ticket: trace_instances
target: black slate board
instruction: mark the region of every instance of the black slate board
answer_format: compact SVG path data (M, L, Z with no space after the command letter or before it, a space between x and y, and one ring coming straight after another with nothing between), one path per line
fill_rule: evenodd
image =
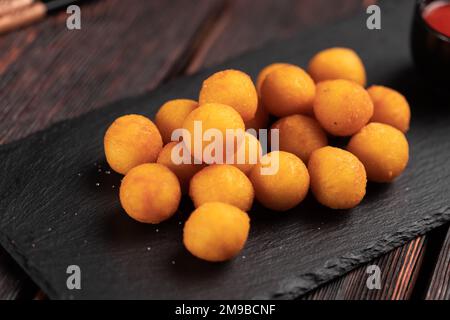
M149 94L124 100L76 119L59 123L47 130L15 143L0 147L0 231L1 243L41 288L52 298L152 298L165 299L290 298L295 297L421 234L450 220L450 141L450 104L435 97L423 87L413 70L408 45L409 30L413 1L381 1L382 30L370 31L365 28L366 15L319 30L302 34L293 39L273 45L192 77L180 79ZM273 61L287 61L304 66L317 50L336 45L352 47L361 54L368 70L369 82L390 85L402 91L411 102L413 113L412 127L408 135L411 146L411 161L405 173L391 185L369 184L367 197L360 206L350 211L332 211L320 206L310 197L298 207L286 213L272 213L256 204L250 213L252 221L250 238L241 255L228 263L212 264L195 259L182 246L182 224L191 210L190 202L184 201L179 213L169 221L157 226L145 225L134 222L123 213L118 202L119 175L108 173L103 155L102 140L105 129L116 117L126 113L140 113L151 117L165 100L180 97L195 97L202 79L215 70L231 67L241 69L255 76L260 68ZM68 290L66 286L66 267L74 264L81 267L81 290Z

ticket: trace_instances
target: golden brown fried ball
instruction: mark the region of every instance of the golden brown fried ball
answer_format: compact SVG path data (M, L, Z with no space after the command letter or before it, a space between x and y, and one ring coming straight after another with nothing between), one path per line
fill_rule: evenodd
M254 197L254 189L248 177L241 171L237 168L231 165L222 164L207 166L193 176L190 183L189 194L196 208L207 202L224 202L235 206L244 211L248 211L252 205Z
M185 119L198 105L197 101L186 99L174 99L176 100L171 100L163 104L157 113L155 118L155 122L161 134L164 144L171 142L171 136L173 131L182 127L183 123Z
M157 159L157 163L164 165L168 168L176 175L179 180L182 192L183 193L187 193L189 189L189 183L191 178L206 165L202 164L194 164L194 160L191 156L191 163L189 164L187 163L175 164L172 158L172 153L179 142L171 142L164 146L159 155ZM180 148L180 153L173 155L178 157L183 159L183 148Z
M151 120L143 116L134 114L130 114L117 118L110 126L107 130L104 137L104 148L107 162L113 170L124 175L131 169L141 164L155 162L160 151L163 145L162 139L158 129Z
M302 69L296 66L290 65L280 66L266 76L261 88L261 99L266 111L275 116L282 117L294 114L303 113L307 114L312 113L312 109L315 93L315 86L314 82L308 74Z
M254 166L258 163L260 158L262 155L262 150L261 145L258 139L253 135L246 132L243 138L244 140L237 148L232 160L234 161L231 164L241 170L244 174L248 175Z
M268 74L277 69L278 67L283 66L291 65L292 64L284 63L274 63L269 65L268 65L262 69L258 75L256 83L256 88L259 95L260 95L261 91L262 84Z
M409 104L403 95L396 91L387 87L374 85L368 88L368 92L374 104L374 112L370 121L388 124L398 129L404 133L408 132L411 114Z
M373 104L367 91L359 85L353 82L346 80L330 80L319 83L317 87L316 97L314 103L314 113L316 118L324 129L331 134L337 136L347 136L352 135L357 132L368 123L373 114Z
M279 150L286 151L294 154L306 163L307 163L312 152L317 149L328 145L328 140L326 134L317 121L313 118L302 115L292 115L280 119L272 125L272 129L279 129Z
M243 72L236 70L229 69L215 73L204 81L199 96L199 104L201 105L207 103L218 103L228 105L234 108L241 116L244 121L254 118L257 109L258 99L256 89L250 77Z
M270 209L281 211L289 210L299 204L305 197L308 191L310 180L308 172L303 162L294 154L282 151L273 151L263 156L259 165L254 166L250 174L250 178L255 190L256 197L261 204ZM275 169L270 172L265 172L261 169L268 169L272 167Z
M347 149L355 155L364 164L367 174L369 180L377 182L391 182L403 172L407 165L409 157L409 147L407 139L401 131L389 125L374 122L369 124L351 138Z
M347 48L337 48L339 47L323 50L318 53L310 60L308 68L309 73L316 83L327 80L345 79L350 81L354 81L364 87L366 83L366 74L364 66L360 58L355 51Z
M183 123L183 128L186 129L189 134L189 138L183 136L183 140L186 144L186 146L193 156L195 156L194 144L195 140L201 141L202 151L212 142L208 141L204 141L202 136L201 138L194 136L195 121L201 122L203 134L209 129L216 129L221 132L223 139L223 143L222 147L224 152L223 159L223 163L225 162L226 144L226 130L229 129L240 130L245 131L245 125L240 115L236 110L229 106L217 103L209 103L201 105L195 109L188 115ZM190 144L186 142L190 140Z
M120 201L122 206L128 215L134 219L141 222L156 224L169 218L177 211L181 196L181 191L179 182L175 174L166 167L155 163L143 164L131 169L123 179L120 188Z
M334 209L349 209L358 205L362 200L366 192L366 172L362 163L354 155L347 151L337 148L328 146L316 150L312 153L308 164L308 168L311 180L311 188L314 195L321 204Z
M210 202L202 205L195 210L186 221L183 232L183 242L188 251L195 256L201 259L212 262L218 262L228 260L236 256L243 248L248 237L250 226L250 220L247 213L234 206L225 203L217 202Z

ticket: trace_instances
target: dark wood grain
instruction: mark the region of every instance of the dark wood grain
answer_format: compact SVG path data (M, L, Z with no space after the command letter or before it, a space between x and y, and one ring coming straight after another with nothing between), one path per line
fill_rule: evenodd
M0 110L0 142L8 142L40 129L55 121L80 114L125 95L132 95L152 88L178 72L186 64L190 73L264 44L269 41L287 37L306 27L315 26L349 15L361 9L362 0L323 1L283 1L279 6L273 1L262 0L256 6L254 1L229 1L205 5L197 4L206 10L200 12L191 10L194 26L186 32L184 23L182 33L177 33L181 24L167 23L168 30L163 29L164 21L154 17L162 11L167 22L173 18L181 7L186 7L186 2L172 2L170 9L157 1L152 4L142 3L146 10L139 11L130 9L120 10L121 2L109 0L83 7L83 29L89 28L89 36L65 30L65 13L49 18L41 24L9 35L0 39L0 93L8 92ZM422 237L388 254L390 258L377 261L381 269L394 273L393 278L400 278L397 297L404 298L409 296L409 287L418 273L421 252L425 243ZM345 281L340 280L330 285L330 289L320 288L321 293L313 293L310 297L335 298L343 297L343 292L352 293L351 298L367 298L370 292L351 290L358 282L365 281L365 272L356 272ZM18 268L8 277L9 268L2 268L0 264L0 276L4 275L0 290L14 283L11 293L18 289L17 283L28 282ZM145 42L142 49L135 52L136 60L130 58L134 54L114 46L120 36L126 36L131 29L136 36L126 44L132 47L139 41ZM144 16L158 20L146 32L143 28ZM376 297L392 297L392 289L384 286ZM38 76L45 83L39 87L50 91L33 90ZM402 269L392 269L391 265L403 265L408 268L408 272ZM8 258L4 252L0 251L0 263ZM83 70L77 70L74 61L79 61ZM52 68L47 67L55 62L57 67L54 75ZM164 39L174 39L178 40L167 44ZM77 48L85 53L72 54ZM3 297L14 297L5 291ZM105 61L99 61L98 56L105 57ZM403 254L395 254L399 250L407 252ZM140 68L151 72L144 74ZM124 25L110 27L116 23ZM225 11L218 12L224 5ZM107 32L110 37L103 39ZM53 48L49 55L48 48Z
M445 240L443 244L436 264L433 273L425 298L428 300L450 300L450 227L447 232Z
M415 281L419 272L425 246L425 237L419 237L414 240L371 262L352 271L347 275L329 283L314 291L305 297L305 299L312 300L332 299L345 300L361 300L365 299L369 300L373 299L378 300L402 300L410 298L414 287ZM367 268L370 265L375 265L379 267L381 272L381 289L368 289L366 282L368 277Z
M402 16L406 8L384 2L396 15L385 15L384 20L388 33L377 33L367 43L367 30L359 28L360 18L334 26L334 34L324 33L300 36L289 45L281 44L228 63L217 68L243 68L253 75L275 56L286 61L304 65L312 54L325 45L338 41L355 48L367 63L371 81L391 85L401 83L407 96L415 95L415 121L409 135L414 156L405 174L390 186L371 185L364 203L350 212L337 215L310 201L280 218L258 206L252 212L252 234L241 258L221 268L203 264L180 250L177 239L178 222L174 220L160 226L161 232L154 232L117 214L121 210L105 179L97 189L95 182L105 178L92 165L102 152L102 133L112 119L125 111L153 115L157 108L148 108L178 94L189 97L196 96L201 81L207 73L179 80L158 90L153 94L126 100L83 118L60 124L42 134L31 137L19 145L4 148L3 189L8 188L7 197L0 205L7 209L2 217L2 243L52 297L69 297L65 285L63 268L74 261L82 266L86 280L83 292L76 293L78 297L113 297L117 295L131 297L252 297L259 294L271 297L293 297L382 253L448 220L447 180L449 172L445 164L446 158L435 150L448 150L448 141L434 138L448 135L448 114L430 115L424 107L428 97L410 70L411 64L407 45L397 39L405 39L409 25L407 16ZM142 253L142 243L152 243L151 265ZM147 273L150 267L154 269L151 275L159 274L156 278L141 278L144 267ZM388 48L389 54L374 50L381 41ZM47 184L48 172L60 173ZM26 186L28 192L20 192L20 199L14 193ZM66 211L78 208L78 215ZM430 155L434 155L434 163L429 163ZM38 199L32 195L43 193ZM105 223L111 226L105 231ZM80 247L78 240L85 244ZM199 275L203 281L193 275Z
M215 16L222 5L220 1L201 0L197 1L140 1L130 6L128 2L119 0L102 0L82 5L82 31L68 31L65 26L66 15L64 11L35 25L0 37L0 144L10 142L42 129L59 120L76 116L99 107L108 102L125 96L137 94L151 89L174 74L195 49L193 42L206 26L209 17ZM0 254L0 299L13 299L31 296L30 292L37 288L2 248Z
M76 116L122 97L135 95L154 88L178 66L178 60L190 55L191 43L204 22L217 8L218 1L201 0L197 1L139 1L131 6L128 1L114 0L89 2L82 6L82 29L70 31L66 29L65 19L67 15L64 11L36 25L21 31L14 32L0 38L0 87L1 97L0 120L0 143L16 140L59 120Z
M272 1L259 1L256 7L254 0L228 2L223 14L210 31L193 58L187 70L188 73L192 73L206 66L213 65L227 59L232 56L263 45L272 40L289 37L299 30L328 23L336 19L342 18L361 10L366 6L377 1L361 1L357 0L339 1L282 1L279 6ZM359 268L359 272L355 271L309 295L309 299L369 299L375 296L380 299L407 299L411 293L412 286L420 270L419 264L424 249L425 241L423 236L375 261L381 270L385 270L384 274L400 280L392 284L397 288L392 290L390 283L384 283L381 289L376 292L361 289L361 283L365 284L367 276L365 272L366 266ZM404 266L404 268L395 268L391 266ZM398 254L399 250L404 254ZM356 292L354 288L360 288ZM249 15L245 13L253 12Z

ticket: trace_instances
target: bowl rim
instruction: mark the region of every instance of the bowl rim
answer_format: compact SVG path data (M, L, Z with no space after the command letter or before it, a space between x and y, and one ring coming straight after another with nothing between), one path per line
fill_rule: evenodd
M416 0L416 13L420 18L420 20L428 31L432 33L439 38L444 41L450 43L450 37L437 30L428 24L424 17L423 12L425 8L425 7L429 5L429 3L426 3L426 0ZM449 3L450 5L450 1L446 1Z

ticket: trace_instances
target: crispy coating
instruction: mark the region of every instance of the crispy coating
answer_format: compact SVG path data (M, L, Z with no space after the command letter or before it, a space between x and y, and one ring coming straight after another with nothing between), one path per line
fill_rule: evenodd
M375 85L368 88L368 92L374 104L374 112L370 121L388 124L398 129L404 133L408 132L411 114L409 105L404 96L395 90L382 86Z
M347 48L341 48L338 47L334 48L330 48L319 52L310 60L308 68L309 73L316 83L327 80L346 79L357 83L364 87L366 83L366 74L364 66L360 58L355 51Z
M268 74L277 69L278 67L290 65L291 64L285 63L275 63L268 65L261 70L258 75L256 82L256 88L259 95L260 95L261 91L262 84Z
M217 202L210 202L202 205L195 210L186 221L183 232L183 242L187 250L195 256L201 259L212 262L218 262L228 260L236 256L243 248L248 237L250 226L250 220L247 213L234 206L225 203Z
M169 218L177 211L181 196L181 191L179 182L175 174L166 167L160 164L153 163L149 164L143 164L131 169L123 179L120 188L120 201L123 208L130 217L140 222L156 224Z
M309 188L310 178L306 167L300 158L291 153L280 151L274 151L263 156L260 164L254 166L250 174L250 178L255 190L255 194L258 201L266 207L278 211L286 211L298 205L305 197ZM278 169L270 174L264 174L261 168L267 168L276 162L278 160Z
M117 118L110 126L107 130L104 137L104 147L106 159L111 168L118 173L125 174L131 169L141 164L155 162L160 151L163 145L162 139L158 129L154 123L149 119L143 116L134 114L130 114Z
M179 142L170 142L164 146L159 155L156 162L165 166L171 170L177 177L180 183L182 193L187 193L189 189L189 183L191 178L206 165L202 164L195 164L193 159L191 156L191 163L189 164L187 163L175 164L172 158L172 152ZM174 156L179 156L180 158L184 157L182 153L183 149L181 149L178 155L175 154Z
M337 148L328 146L316 150L312 154L308 163L308 168L311 179L311 189L316 199L322 204L330 208L337 209L349 209L358 205L362 200L366 192L366 172L362 163L354 155L347 151Z
M201 105L195 109L188 115L183 123L183 128L186 129L189 134L191 143L186 145L192 156L195 156L194 142L197 138L197 141L201 142L201 150L203 150L212 142L203 140L204 136L200 137L194 136L195 121L199 121L201 122L203 134L209 129L216 129L221 132L223 139L223 144L222 146L224 154L223 161L225 161L226 145L226 129L239 129L245 131L245 125L239 113L231 107L226 105L215 103L208 103ZM188 141L184 136L182 141Z
M357 156L364 165L367 172L368 179L375 182L391 182L403 172L407 165L409 157L409 147L408 142L404 134L399 130L389 125L374 122L369 124L351 138L347 148L350 152Z
M246 132L244 138L245 139L237 148L233 158L233 162L231 164L241 170L244 174L248 175L254 166L258 163L260 158L262 155L262 150L261 145L259 141L256 137L251 134Z
M317 149L328 145L328 140L326 134L317 121L313 118L302 115L292 115L280 119L272 125L272 129L279 129L279 150L286 151L292 153L299 157L303 161L307 163L312 152Z
M185 119L198 105L196 101L188 99L177 99L168 101L162 105L157 113L155 118L155 122L161 134L164 144L171 142L171 138L172 132L176 129L181 128Z
M373 114L373 104L367 91L359 85L353 82L346 80L331 80L322 82L317 85L317 91L314 103L314 113L316 118L324 129L329 133L336 136L350 136L357 132L368 123Z
M241 116L244 121L254 118L257 109L258 99L256 89L250 77L243 72L236 70L229 69L215 73L204 81L199 96L199 104L201 105L207 103L218 103L228 105L234 108Z
M231 165L221 164L206 167L194 175L190 183L189 194L195 206L198 207L207 202L224 202L235 206L244 211L248 211L252 205L254 197L254 189L248 177L241 171L237 168Z
M267 112L278 117L282 117L294 114L303 113L309 114L312 113L312 108L316 90L314 82L310 76L302 69L296 66L290 65L280 66L268 74L262 84L261 91L261 96L262 102Z

